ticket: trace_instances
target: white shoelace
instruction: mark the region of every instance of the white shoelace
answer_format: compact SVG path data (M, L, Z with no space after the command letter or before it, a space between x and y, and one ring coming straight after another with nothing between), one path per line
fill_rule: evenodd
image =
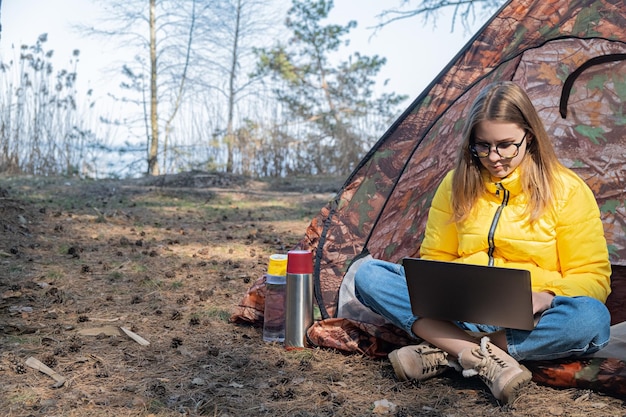
M466 377L477 375L486 383L490 386L492 385L501 370L507 367L507 364L500 358L495 355L489 347L488 343L490 341L488 337L483 337L481 340L480 348L478 349L482 357L479 363L472 368L463 370L462 374Z

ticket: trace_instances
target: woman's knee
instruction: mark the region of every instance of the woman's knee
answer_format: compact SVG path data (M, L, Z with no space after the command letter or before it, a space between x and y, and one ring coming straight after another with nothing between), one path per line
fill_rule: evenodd
M374 266L376 260L369 260L361 265L356 272L354 277L355 283L355 287L358 293L366 293L366 294L370 292L370 288L374 286L374 280L377 275L375 272L376 266Z
M374 291L380 291L381 286L385 286L389 279L397 279L398 275L402 275L398 265L385 261L374 259L372 259L360 265L354 276L356 291L362 294L368 294Z
M608 337L610 330L610 314L607 308L602 302L590 297L558 297L557 304L566 309L569 322L568 324L572 329L576 329L576 333L583 335L591 332L599 335Z

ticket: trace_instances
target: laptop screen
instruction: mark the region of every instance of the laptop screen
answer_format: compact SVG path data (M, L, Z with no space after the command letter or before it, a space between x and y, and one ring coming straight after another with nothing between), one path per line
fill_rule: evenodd
M532 330L534 326L530 272L525 270L427 260L416 258L404 258L403 262L413 314L419 317L427 317L445 320L484 324L527 330Z

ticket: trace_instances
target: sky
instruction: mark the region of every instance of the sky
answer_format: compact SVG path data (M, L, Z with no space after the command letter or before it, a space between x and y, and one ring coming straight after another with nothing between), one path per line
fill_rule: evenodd
M345 53L357 51L365 55L379 55L388 59L378 78L380 91L393 92L409 96L408 104L416 97L459 51L472 35L458 23L452 32L450 13L442 15L435 24L431 21L425 23L421 17L397 21L375 32L373 28L379 21L376 17L386 8L399 4L401 0L382 2L378 0L335 0L335 6L328 19L333 23L344 24L355 19L359 24L351 33L349 46ZM17 53L21 44L33 45L40 34L48 33L47 49L53 49L58 69L67 66L74 48L81 51L78 70L78 84L81 89L93 88L104 93L111 76L104 70L119 58L119 51L108 49L106 44L80 35L72 30L72 24L78 22L88 24L96 19L99 10L95 2L88 0L3 0L1 7L2 31L0 41L0 51L5 60L14 53L11 49L13 44ZM476 31L483 23L477 20L470 30ZM388 83L383 87L385 79ZM285 0L287 6L291 3Z
M412 102L444 68L482 25L488 16L474 22L468 32L458 23L452 31L452 12L442 12L435 23L431 20L425 23L422 17L416 17L396 21L377 31L373 29L380 21L377 16L386 9L399 5L402 1L358 0L335 0L335 6L329 17L336 23L344 23L350 20L356 20L359 24L351 33L351 48L364 54L372 55L377 54L386 58L387 62L380 75L380 81L388 80L387 89L396 93L408 95ZM414 0L412 4L417 4L418 0Z

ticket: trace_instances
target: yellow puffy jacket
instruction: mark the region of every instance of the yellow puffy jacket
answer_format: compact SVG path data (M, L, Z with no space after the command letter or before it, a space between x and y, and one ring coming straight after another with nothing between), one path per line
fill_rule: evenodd
M524 212L527 197L522 191L519 168L504 179L486 177L487 193L477 201L473 214L461 223L453 223L451 201L452 172L448 173L440 185L433 199L420 252L421 258L530 270L533 291L546 291L565 296L589 296L605 302L610 292L610 279L611 269L604 232L597 203L591 191L581 178L569 170L560 177L564 185L562 195L557 196L554 206L545 212L535 224L530 225ZM502 204L502 209L492 234L493 242L493 256L489 256L489 237L498 209ZM508 193L508 202L503 204L504 194Z

